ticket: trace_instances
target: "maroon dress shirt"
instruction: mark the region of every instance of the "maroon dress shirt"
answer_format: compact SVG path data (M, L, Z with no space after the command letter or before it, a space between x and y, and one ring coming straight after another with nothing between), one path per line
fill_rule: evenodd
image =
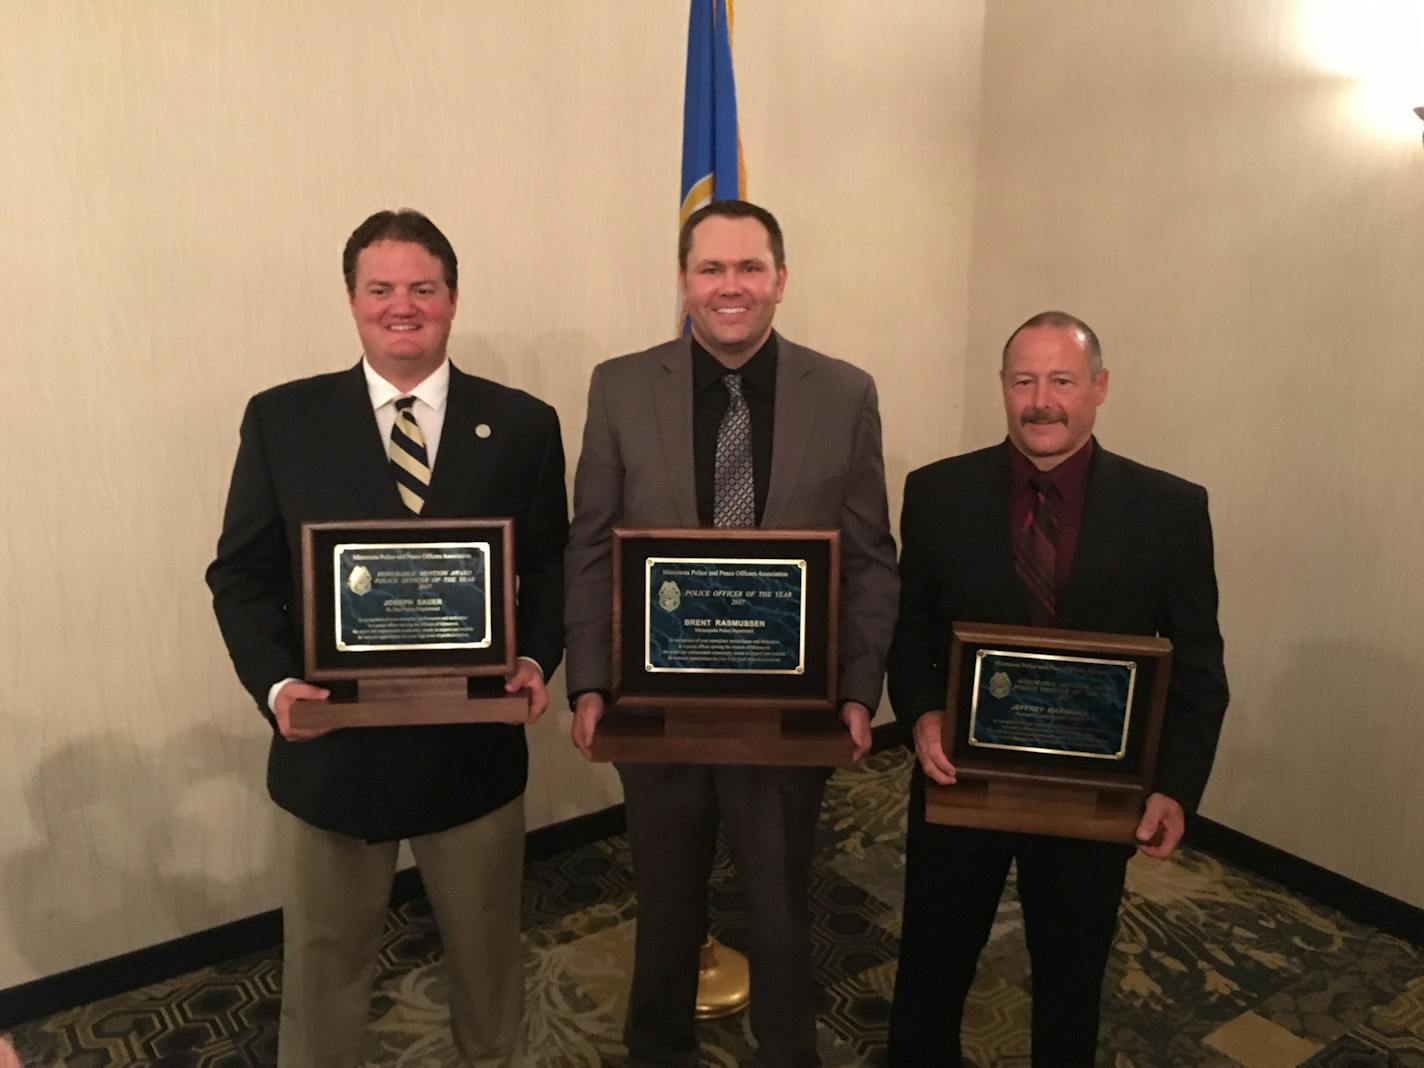
M1094 441L1091 437L1082 447L1049 471L1042 472L1010 441L1010 498L1009 535L1012 543L1026 527L1037 494L1029 480L1036 474L1046 476L1058 491L1060 499L1054 512L1056 522L1055 603L1061 606L1080 536Z

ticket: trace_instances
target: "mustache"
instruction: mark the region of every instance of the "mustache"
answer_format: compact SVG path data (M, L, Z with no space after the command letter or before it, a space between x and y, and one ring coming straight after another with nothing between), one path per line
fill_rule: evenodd
M1022 425L1044 425L1056 423L1067 423L1066 413L1060 408L1029 408L1022 413L1020 420Z

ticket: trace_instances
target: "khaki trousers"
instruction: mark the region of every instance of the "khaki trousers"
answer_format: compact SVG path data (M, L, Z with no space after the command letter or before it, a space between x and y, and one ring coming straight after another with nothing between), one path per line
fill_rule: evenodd
M284 908L284 960L278 1058L279 1068L353 1068L361 1062L368 1011L399 842L372 843L321 830L287 815L284 822L287 875ZM485 817L441 832L409 839L443 943L454 1044L470 1068L507 1068L518 1063L523 992L523 957L519 932L524 838L522 796Z

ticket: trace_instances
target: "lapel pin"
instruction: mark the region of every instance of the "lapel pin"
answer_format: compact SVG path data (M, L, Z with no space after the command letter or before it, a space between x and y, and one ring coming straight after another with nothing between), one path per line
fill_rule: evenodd
M475 429L475 435L481 439L486 439L490 437L492 431L489 425L485 423L479 423Z

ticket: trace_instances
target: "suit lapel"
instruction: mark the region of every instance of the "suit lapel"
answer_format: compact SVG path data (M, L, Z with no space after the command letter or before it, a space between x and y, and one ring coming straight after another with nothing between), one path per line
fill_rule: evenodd
M392 515L405 514L395 483L374 414L362 367L359 362L352 370L337 378L330 413L324 421L324 432L330 444L328 455L338 458L335 466L340 478L348 485L353 500L363 502L365 507Z
M503 428L482 380L459 371L452 363L445 415L430 486L422 516L459 516L469 509L467 502L484 498L486 487L494 474L495 461ZM488 430L483 437L477 432L481 426Z
M692 365L690 340L685 337L664 347L661 360L661 370L652 382L652 391L662 455L667 468L666 474L679 524L686 527L699 526L692 438Z
M802 348L778 336L778 341L772 458L769 485L762 526L772 528L787 525L784 517L791 503L792 495L813 430L819 407L819 383L814 372L814 363Z
M1129 488L1125 470L1119 458L1098 446L1092 462L1081 530L1070 576L1058 614L1060 625L1071 626L1076 614L1086 605L1109 577L1125 549L1124 512L1129 500Z

